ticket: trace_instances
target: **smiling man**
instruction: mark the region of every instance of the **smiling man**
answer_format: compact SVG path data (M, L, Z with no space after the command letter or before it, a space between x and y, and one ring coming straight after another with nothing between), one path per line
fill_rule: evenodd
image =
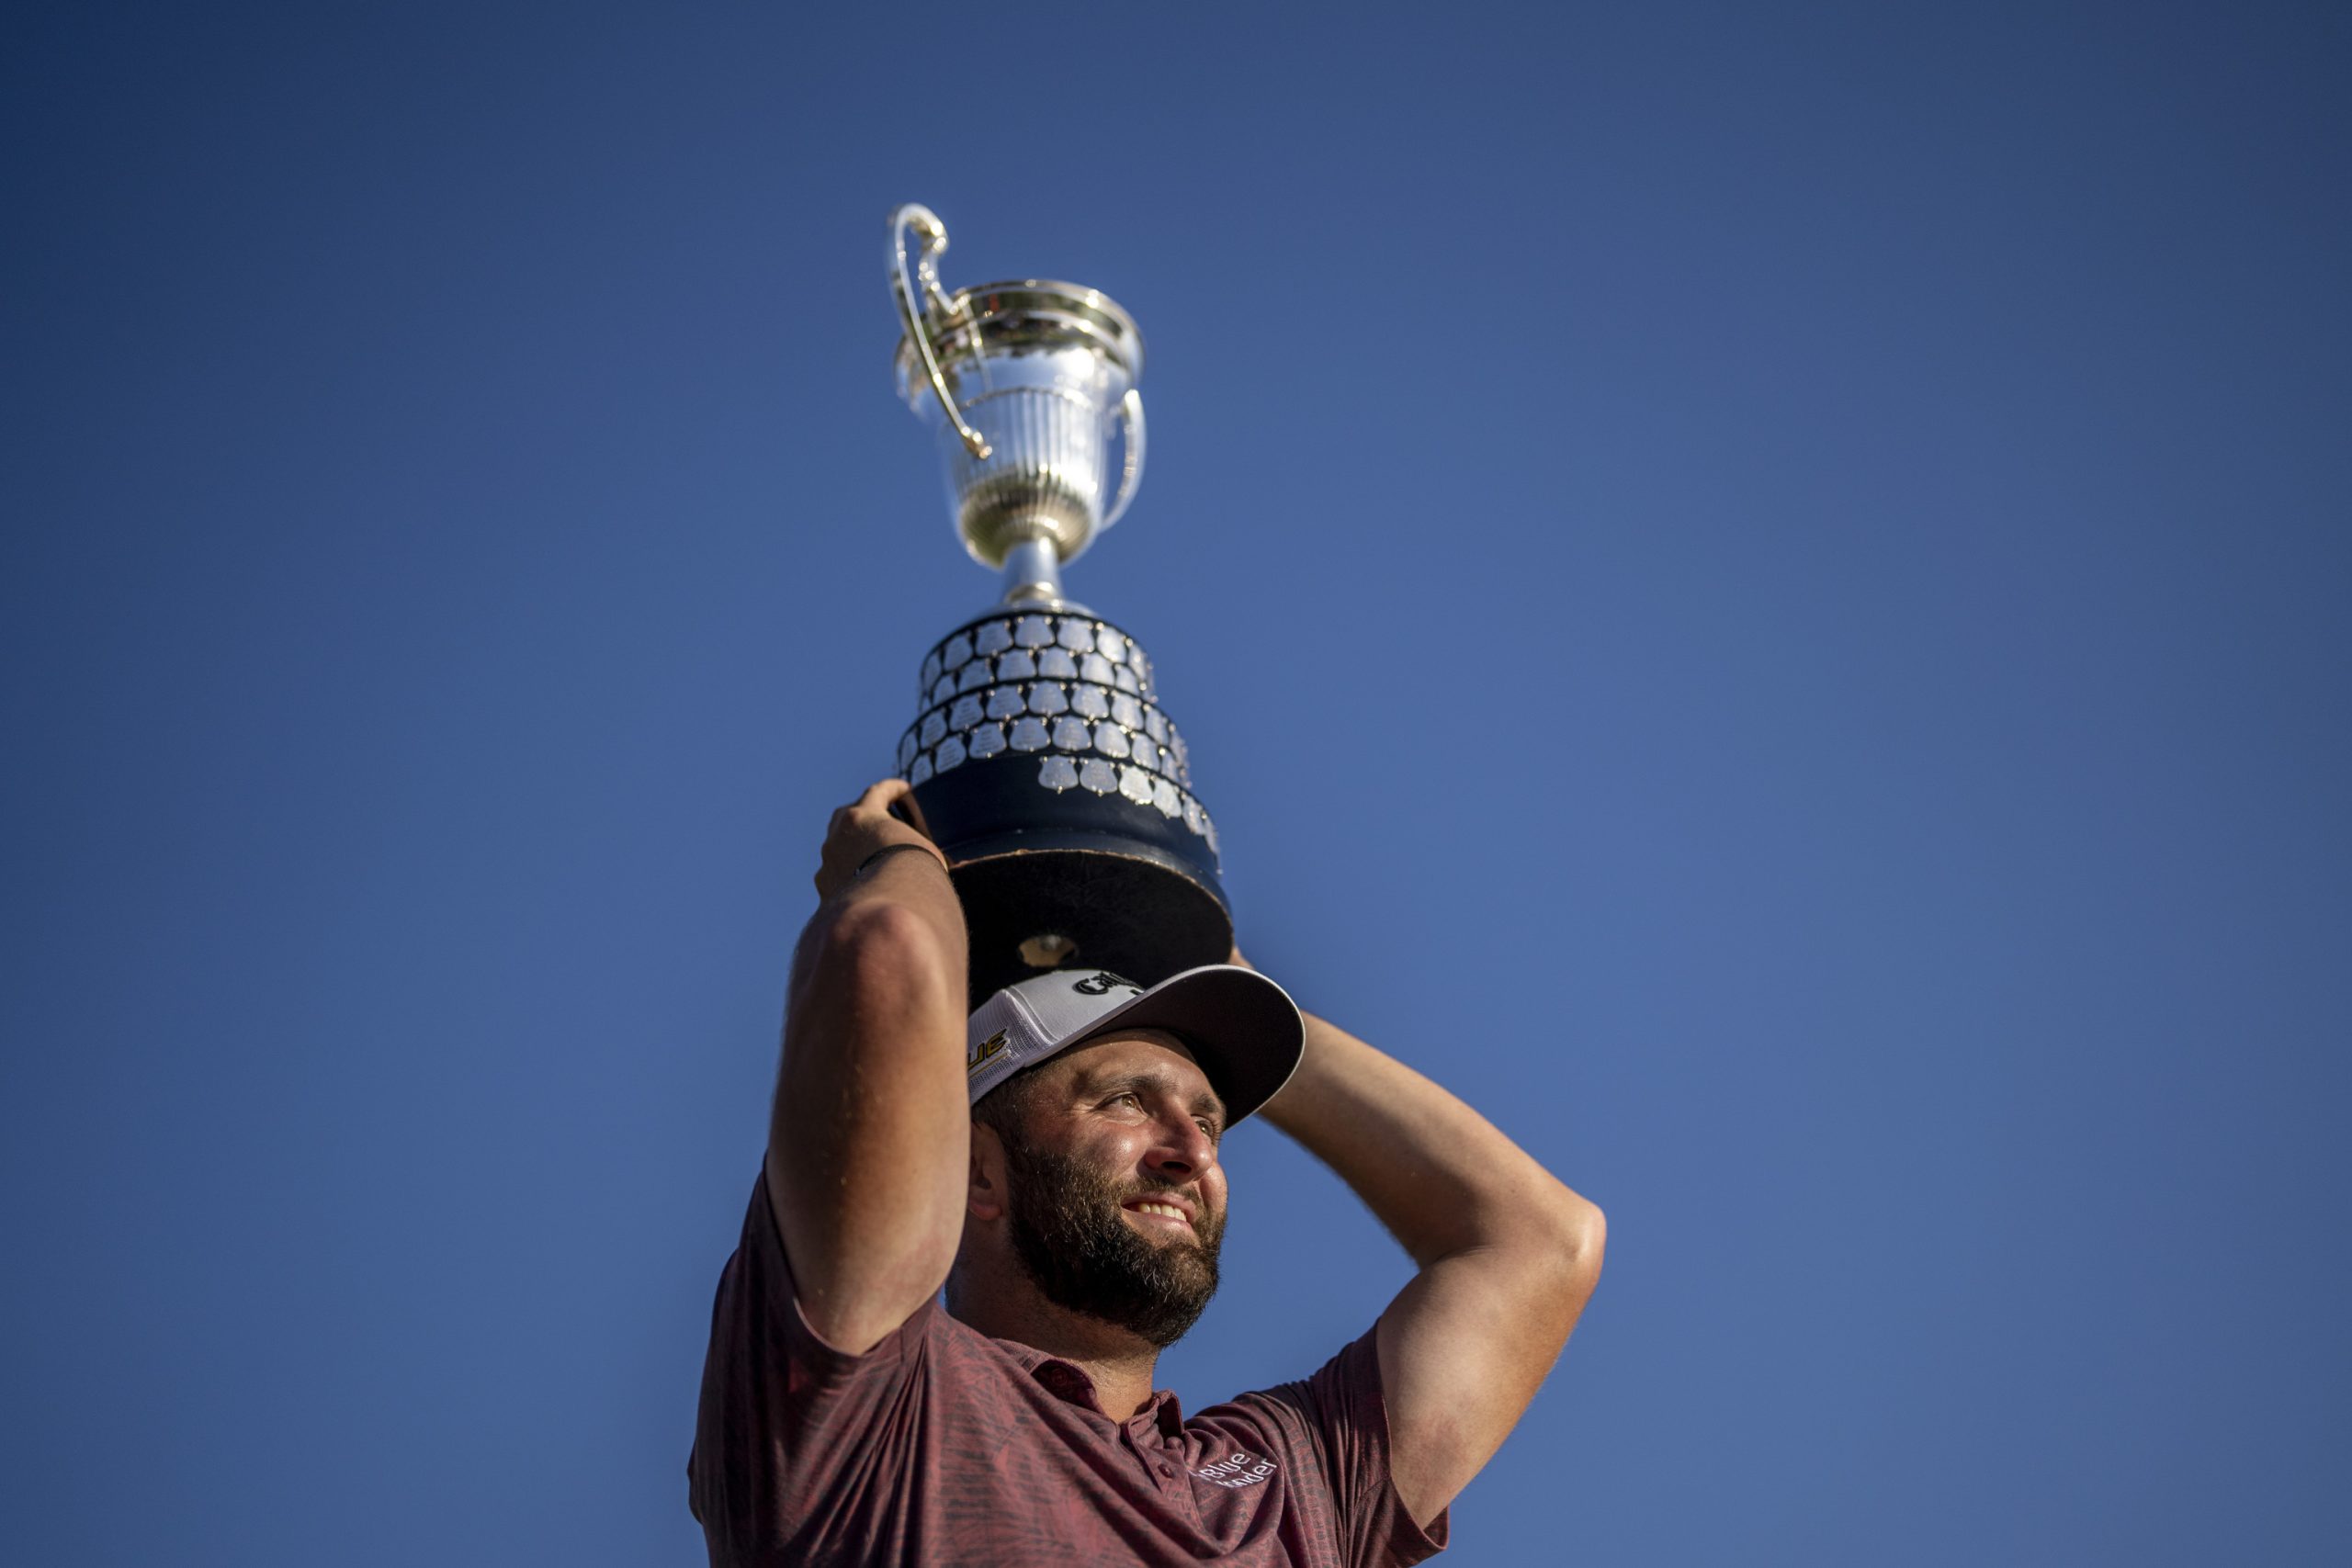
M1368 1044L1297 1010L1280 987L1240 964L1193 969L1147 989L1102 971L1058 971L1003 990L965 1018L966 928L938 851L891 808L912 809L908 786L893 779L833 815L816 882L822 900L797 950L767 1157L718 1296L690 1472L690 1499L716 1564L840 1565L1363 1565L1417 1562L1443 1548L1449 1504L1514 1427L1571 1331L1601 1266L1601 1215L1458 1099ZM1158 1354L1190 1328L1216 1290L1228 1196L1217 1145L1230 1125L1259 1110L1345 1179L1411 1255L1419 1270L1366 1332L1305 1381L1241 1395L1188 1417L1152 1382Z

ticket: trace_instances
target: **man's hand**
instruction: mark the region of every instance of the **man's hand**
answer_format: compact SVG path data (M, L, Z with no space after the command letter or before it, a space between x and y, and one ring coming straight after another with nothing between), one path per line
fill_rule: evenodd
M834 811L830 821L814 882L820 898L829 902L855 880L858 867L877 852L895 843L921 847L938 859L944 870L947 863L922 828L921 812L910 785L897 778L888 778L869 786L857 800Z

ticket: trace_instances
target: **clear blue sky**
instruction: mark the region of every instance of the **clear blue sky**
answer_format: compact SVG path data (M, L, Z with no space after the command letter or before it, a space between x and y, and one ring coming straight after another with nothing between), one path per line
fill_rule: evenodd
M992 590L952 538L926 434L890 395L883 216L920 198L951 224L950 283L1034 272L1099 286L1143 322L1153 457L1136 509L1072 573L1072 589L1146 639L1219 824L1246 944L1302 998L1455 1087L1611 1215L1608 1276L1564 1362L1510 1447L1456 1506L1460 1564L2301 1563L2352 1560L2346 1107L2352 938L2352 12L2322 6L14 6L1 44L6 928L0 1081L0 1558L51 1565L633 1564L700 1562L682 1476L711 1292L758 1162L785 968L827 811L887 768L923 649ZM1238 1134L1228 1289L1166 1371L1189 1404L1303 1372L1372 1319L1407 1265L1336 1183L1262 1128Z

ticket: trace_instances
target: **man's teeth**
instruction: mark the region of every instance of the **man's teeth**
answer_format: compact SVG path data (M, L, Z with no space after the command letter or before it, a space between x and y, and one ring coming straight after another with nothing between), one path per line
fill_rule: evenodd
M1140 1213L1159 1214L1182 1221L1185 1220L1185 1215L1182 1210L1169 1204L1155 1202L1143 1202L1136 1205L1136 1211Z

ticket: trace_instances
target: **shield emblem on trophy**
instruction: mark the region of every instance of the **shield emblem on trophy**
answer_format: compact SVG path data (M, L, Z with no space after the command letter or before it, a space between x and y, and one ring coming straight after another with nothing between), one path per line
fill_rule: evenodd
M1046 970L1077 964L1112 970L1147 986L1187 967L1226 960L1234 931L1219 873L1216 829L1194 793L1187 745L1161 702L1154 667L1131 632L1065 596L1061 571L1125 513L1141 479L1145 455L1141 336L1131 316L1098 290L1028 278L944 291L937 275L946 231L929 209L910 203L891 214L888 260L902 332L895 360L900 396L934 430L952 516L968 554L1003 577L1000 601L951 630L922 659L917 715L898 743L897 764L948 862L970 931L973 998ZM921 247L910 276L907 237Z

